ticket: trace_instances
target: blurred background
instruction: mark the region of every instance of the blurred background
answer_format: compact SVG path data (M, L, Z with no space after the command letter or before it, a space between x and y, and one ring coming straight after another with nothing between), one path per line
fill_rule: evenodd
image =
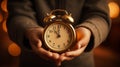
M95 48L94 53L94 55L96 67L120 67L120 41L119 37L120 39L120 0L108 0L109 4L108 2L108 5L110 9L110 16L112 20L112 27L110 33L108 37L99 47ZM7 0L0 0L0 67L19 67L19 57L21 53L21 48L11 41L8 36L6 26L6 20L8 13L7 15L7 10L6 6Z

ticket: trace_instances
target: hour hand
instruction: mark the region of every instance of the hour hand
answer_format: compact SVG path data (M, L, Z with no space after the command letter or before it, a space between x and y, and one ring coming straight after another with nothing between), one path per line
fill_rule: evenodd
M59 28L56 30L56 27L53 27L54 33L58 34L57 35L57 39L58 38L60 37Z

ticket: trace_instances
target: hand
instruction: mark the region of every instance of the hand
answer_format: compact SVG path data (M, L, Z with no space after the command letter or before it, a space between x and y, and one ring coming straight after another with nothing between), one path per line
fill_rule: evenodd
M76 31L77 38L77 42L74 48L73 48L69 51L62 54L61 55L57 63L59 65L60 65L62 61L69 60L71 60L76 57L83 53L88 44L90 40L91 34L90 30L86 29L88 28L81 27L79 28L77 28Z
M26 35L27 39L28 39L33 51L37 54L42 58L46 60L54 60L55 61L58 57L59 59L59 54L55 53L45 50L42 46L42 34L44 29L39 27L35 28L33 28L26 30Z

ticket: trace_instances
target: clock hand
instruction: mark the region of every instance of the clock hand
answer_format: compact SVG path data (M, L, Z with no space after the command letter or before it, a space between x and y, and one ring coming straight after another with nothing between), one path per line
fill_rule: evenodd
M60 37L59 32L60 31L56 31L56 27L54 25L53 29L56 34L57 34L57 38L59 38Z
M56 34L57 34L57 31L55 30L55 26L53 26L53 29Z
M57 36L59 39L60 35L60 25L56 26L58 27L57 35L58 34Z

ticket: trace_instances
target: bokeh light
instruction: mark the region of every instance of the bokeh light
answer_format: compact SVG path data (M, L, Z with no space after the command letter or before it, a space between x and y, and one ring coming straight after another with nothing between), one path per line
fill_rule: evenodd
M5 1L2 1L1 6L2 10L6 12L7 12L7 0L3 0Z
M3 30L6 32L7 32L6 21L5 19L2 25Z
M9 54L12 56L19 56L21 53L21 48L17 45L14 43L13 43L9 45L8 50Z
M110 17L113 18L117 18L119 15L119 10L120 12L118 4L115 2L109 2L108 7L109 5L110 13Z

